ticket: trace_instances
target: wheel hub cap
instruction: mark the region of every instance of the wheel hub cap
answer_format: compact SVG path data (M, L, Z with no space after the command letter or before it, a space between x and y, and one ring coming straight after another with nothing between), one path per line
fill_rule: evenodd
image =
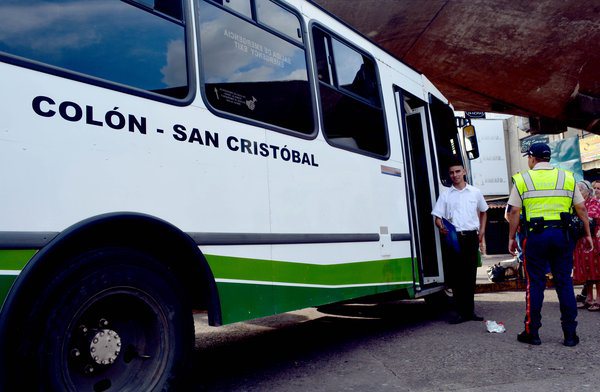
M117 333L110 329L101 329L96 332L91 341L90 346L90 355L97 364L104 365L112 364L118 356L121 350L121 339Z

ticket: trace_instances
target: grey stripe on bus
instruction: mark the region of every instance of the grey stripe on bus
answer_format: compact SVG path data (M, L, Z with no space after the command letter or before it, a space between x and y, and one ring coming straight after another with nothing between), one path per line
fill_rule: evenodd
M321 234L303 233L295 234L279 233L211 233L187 232L197 245L264 245L322 243L374 242L378 242L381 238L378 233ZM59 234L58 232L0 232L0 249L41 249ZM391 241L409 241L413 237L408 233L396 233L391 235Z

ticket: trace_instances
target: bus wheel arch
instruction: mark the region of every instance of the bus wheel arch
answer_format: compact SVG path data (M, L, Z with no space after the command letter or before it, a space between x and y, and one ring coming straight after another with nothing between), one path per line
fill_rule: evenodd
M194 242L186 235L172 225L148 215L125 213L104 215L86 220L66 230L55 238L30 261L19 277L3 308L4 315L0 331L2 342L12 342L3 355L1 364L3 371L23 374L11 364L20 351L33 352L37 348L19 341L30 339L36 333L44 334L45 325L30 325L44 323L44 317L57 318L48 316L49 301L54 299L52 290L57 287L65 287L73 293L77 293L69 279L83 278L87 284L92 281L90 275L85 274L86 265L98 269L102 264L102 257L110 261L110 255L121 255L124 266L119 274L133 279L132 287L143 286L144 282L135 280L135 273L130 269L142 266L143 274L149 279L176 287L180 293L166 299L181 298L184 304L178 311L188 308L189 320L193 320L192 309L208 309L210 324L220 325L220 310L214 279L203 256ZM150 305L154 297L161 298L166 290L158 288L154 293L149 293L147 300L141 299L139 304L148 307L148 312L167 313L171 311ZM110 295L112 288L128 286L104 267L103 272L107 284L105 288ZM144 292L153 290L151 284L135 293L131 292L129 298L144 297ZM85 311L87 305L80 303L71 309ZM113 290L114 299L120 294ZM32 312L40 312L40 318ZM190 343L190 351L193 347L193 339ZM57 296L63 303L65 298ZM105 360L113 359L110 355ZM94 325L95 331L100 327ZM193 338L193 323L191 331Z

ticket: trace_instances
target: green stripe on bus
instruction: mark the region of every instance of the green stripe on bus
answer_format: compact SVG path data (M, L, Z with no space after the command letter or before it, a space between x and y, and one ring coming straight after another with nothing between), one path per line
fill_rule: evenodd
M240 280L240 282L217 282L222 312L222 319L225 324L271 315L293 310L403 289L407 290L407 297L413 297L413 260L409 258L378 260L328 265L274 261L211 255L205 255L216 280ZM324 285L332 287L307 287L301 285ZM359 285L351 287L335 287L339 285ZM257 280L266 284L256 284ZM392 282L410 282L400 284Z
M36 250L0 250L0 271L21 271L27 263L33 256L36 252ZM11 287L17 276L18 275L12 273L5 275L0 272L0 306L4 301Z
M407 297L412 296L412 284L334 288L323 288L251 284L229 283L219 282L217 285L221 304L223 324L227 324L282 313L288 311L337 302L349 299L384 293L395 290L407 289Z
M36 250L0 250L0 270L22 270L27 262L31 259L36 252Z
M404 281L413 281L412 262L411 258L390 259L327 265L263 260L211 255L206 255L207 260L216 279L231 279L308 284L337 285L393 282Z
M8 275L0 275L0 309L12 285L16 278L16 276Z

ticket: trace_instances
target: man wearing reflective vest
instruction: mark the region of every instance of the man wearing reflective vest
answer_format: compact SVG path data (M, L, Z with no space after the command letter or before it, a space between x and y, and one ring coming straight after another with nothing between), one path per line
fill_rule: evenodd
M519 224L519 215L523 209L524 220L522 224L526 237L523 245L524 251L524 262L527 280L525 330L516 337L519 342L535 345L542 344L538 332L541 326L541 312L546 284L546 275L549 266L553 276L560 306L562 326L565 346L575 346L580 342L576 332L576 323L577 309L571 274L573 266L573 242L568 237L565 221L573 209L584 223L587 246L590 252L593 246L584 200L576 185L573 173L553 167L550 163L551 151L546 143L533 143L524 156L528 156L528 165L531 170L518 173L512 177L514 185L507 203L512 207L508 215L510 225L508 250L511 254L516 255L515 233Z

